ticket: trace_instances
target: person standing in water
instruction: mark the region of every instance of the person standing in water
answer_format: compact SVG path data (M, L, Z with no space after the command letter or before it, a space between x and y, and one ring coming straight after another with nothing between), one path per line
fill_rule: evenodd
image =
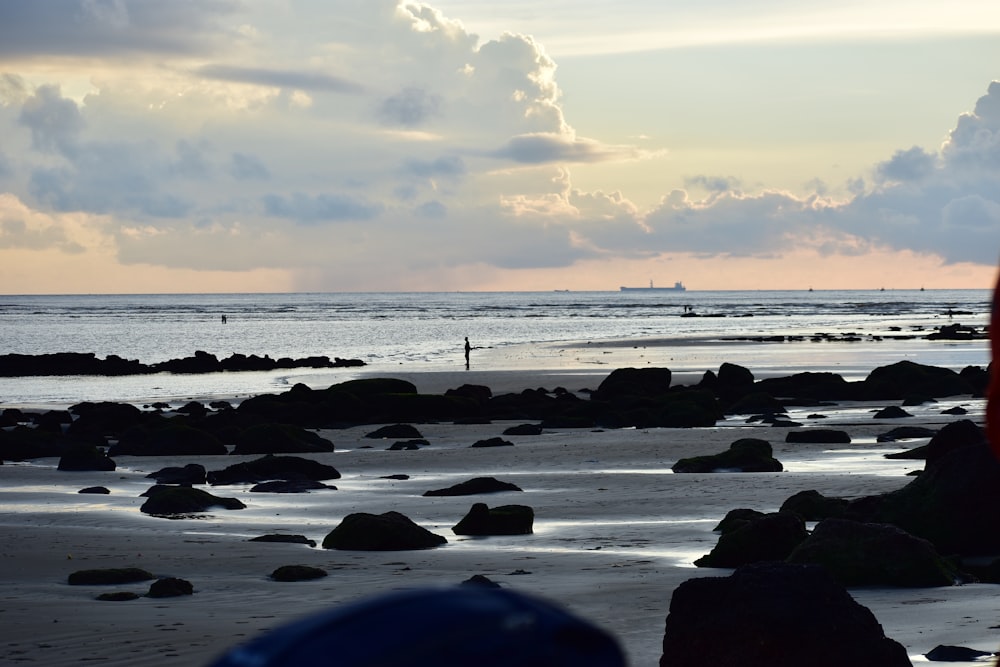
M470 352L472 348L469 341L468 337L465 337L464 352L465 356L465 360L466 370L470 369L469 368L470 362Z

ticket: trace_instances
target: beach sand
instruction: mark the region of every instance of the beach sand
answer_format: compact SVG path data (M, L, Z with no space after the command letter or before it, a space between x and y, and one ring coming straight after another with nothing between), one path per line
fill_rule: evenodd
M848 431L852 445L786 444L787 429L748 424L736 419L698 429L549 430L539 436L504 436L514 447L469 448L477 440L498 435L516 422L472 425L417 424L430 446L414 451L386 451L391 442L364 438L374 425L322 432L338 451L307 457L334 465L342 474L334 489L301 494L250 494L247 486L209 487L215 495L240 498L247 509L213 511L200 518L171 520L141 514L139 494L154 484L145 475L166 466L197 462L214 471L244 457L118 457L116 472L59 472L54 459L0 465L0 664L203 665L237 643L319 610L403 588L452 586L480 573L505 587L541 596L612 632L620 641L632 666L657 665L672 590L690 577L728 576L730 570L695 568L691 562L716 545L715 525L730 509L744 507L773 512L793 493L813 488L828 496L859 497L904 487L923 461L893 461L882 456L927 442L875 443L875 436L901 424L939 426L955 419L939 413L952 405L966 406L972 419L982 421L983 400L959 397L912 409L914 418L875 421L870 410L884 405L854 404L791 411L793 420L817 411L827 415L821 425ZM1000 648L1000 586L985 584L926 589L852 588L853 597L872 611L888 635L905 646L914 663L923 662L922 654L942 643L990 651ZM349 513L398 511L449 541L441 547L424 551L348 552L294 544L247 542L249 538L269 533L301 534L318 542ZM435 394L467 382L489 386L495 394L540 387L595 388L610 369L576 372L484 371L390 374L416 382L419 391ZM67 585L67 575L78 570L130 566L191 581L196 593L188 597L108 602L94 600L99 593L121 590L145 593L148 583L104 587ZM768 439L786 470L780 473L672 474L669 467L681 457L720 452L741 436ZM536 514L534 535L479 538L459 537L450 530L474 503L531 505ZM486 475L518 485L524 491L461 497L422 497L423 492ZM268 577L275 568L295 563L323 568L329 576L312 582L278 583ZM77 494L80 487L106 485L110 495ZM405 481L382 478L396 474L410 475Z

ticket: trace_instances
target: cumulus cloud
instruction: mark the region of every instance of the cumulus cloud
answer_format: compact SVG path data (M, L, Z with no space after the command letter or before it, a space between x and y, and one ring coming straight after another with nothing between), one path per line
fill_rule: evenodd
M308 195L303 193L295 193L288 197L274 194L265 195L262 199L267 216L286 218L304 224L310 224L354 220L368 220L374 218L382 210L382 206L348 196L337 194Z
M28 98L22 106L19 121L24 126L30 129L34 148L43 151L56 151L67 153L73 150L73 144L84 125L84 120L75 102L62 97L59 87L52 85L43 85L36 90L34 95Z
M440 115L442 103L442 98L437 95L431 94L421 88L409 87L383 100L379 107L379 116L387 125L397 125L409 128L417 127L423 124L429 119Z
M491 156L524 164L569 163L577 162L584 163L640 158L644 153L633 146L610 146L597 141L565 134L541 133L513 136L502 148L494 151Z

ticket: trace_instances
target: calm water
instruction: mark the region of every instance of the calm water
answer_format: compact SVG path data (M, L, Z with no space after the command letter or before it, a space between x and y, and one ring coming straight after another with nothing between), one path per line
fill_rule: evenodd
M0 353L94 352L99 358L112 354L148 363L189 356L199 349L223 357L236 353L289 357L322 356L364 359L372 370L451 370L460 358L463 339L467 335L474 345L496 351L571 341L640 340L654 338L717 340L742 336L857 332L871 335L888 334L893 326L908 334L954 322L980 326L988 320L989 292L985 290L886 291L632 292L255 294L0 296ZM13 404L86 400L138 400L163 396L247 394L281 389L289 382L288 372L116 378L17 378L0 380L0 401ZM921 346L924 363L954 366L988 363L985 344ZM524 366L524 356L499 354L490 357L498 369L509 364ZM787 349L760 348L757 355L774 353L778 365ZM704 317L680 317L686 307ZM836 354L858 355L858 348Z

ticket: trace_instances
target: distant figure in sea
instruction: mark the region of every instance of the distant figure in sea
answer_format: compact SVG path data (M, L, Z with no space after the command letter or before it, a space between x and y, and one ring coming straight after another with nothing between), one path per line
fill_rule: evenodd
M466 370L469 370L470 362L470 353L472 348L469 341L468 337L465 337L464 349Z
M227 317L224 313L221 317L221 322L222 324L226 324L227 322Z

